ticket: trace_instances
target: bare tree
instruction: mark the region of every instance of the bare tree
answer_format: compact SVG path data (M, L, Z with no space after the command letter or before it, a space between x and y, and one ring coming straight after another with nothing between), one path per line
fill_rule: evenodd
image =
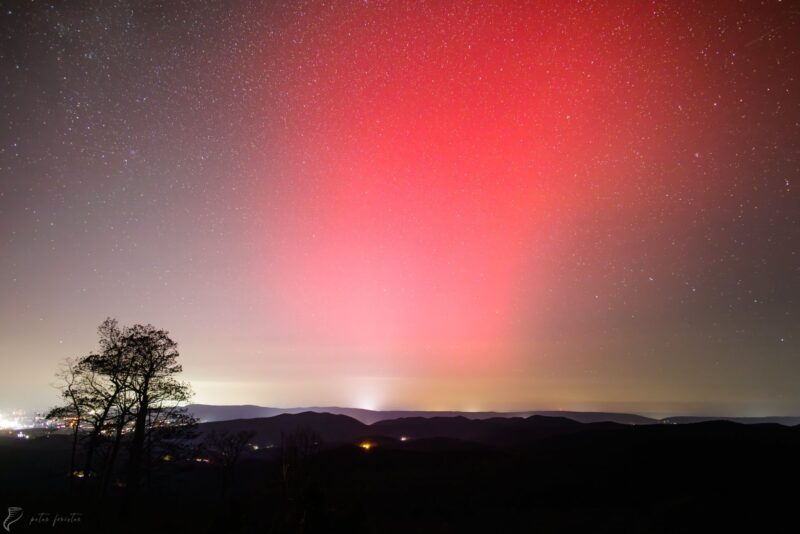
M88 409L87 395L84 387L82 374L75 360L68 359L57 374L62 398L66 401L65 405L54 408L46 415L48 419L61 419L69 421L72 426L73 434L71 449L69 473L69 486L71 491L73 486L74 476L76 466L78 445L81 424Z
M215 463L221 468L221 494L225 495L233 480L235 468L242 454L247 449L248 445L255 435L254 431L242 431L235 433L224 432L218 433L214 431L205 439L205 447L211 454Z
M319 511L319 503L316 499L317 493L315 489L316 482L312 466L312 455L320 449L322 441L321 437L312 428L300 427L293 432L286 436L281 436L281 470L284 502L283 507L285 515L284 520L286 528L303 530L303 525L307 525L311 517Z
M92 472L94 455L104 436L113 434L117 436L113 443L117 446L123 430L129 419L131 406L129 388L132 370L129 355L124 346L123 333L116 320L108 318L98 328L100 351L89 355L79 361L79 368L94 405L89 412L90 431L84 469L87 474ZM109 462L113 465L116 456L112 446L105 458L105 465L102 470L104 477L109 468Z
M64 405L51 410L49 417L69 418L74 429L70 471L71 476L75 473L81 434L85 439L84 473L87 478L96 472L101 472L100 495L104 495L114 474L119 452L124 445L130 447L126 467L126 496L133 497L137 492L142 476L143 464L151 452L164 447L170 440L177 441L181 433L192 427L195 421L181 406L192 398L190 386L174 378L182 369L176 360L178 356L177 345L166 332L149 325L120 328L116 320L108 318L99 326L99 350L76 360L69 360L58 374ZM99 469L95 470L98 456L104 450Z
M190 400L192 394L189 385L178 381L175 376L183 370L177 359L179 355L176 343L170 338L167 331L158 329L150 325L135 325L124 332L124 344L129 355L131 368L131 378L129 387L135 398L133 428L128 461L126 495L128 502L138 493L148 438L160 427L168 425L170 416L177 415L179 406Z

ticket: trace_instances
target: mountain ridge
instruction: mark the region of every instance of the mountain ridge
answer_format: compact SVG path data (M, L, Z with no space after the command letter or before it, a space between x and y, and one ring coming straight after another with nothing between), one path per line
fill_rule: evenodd
M367 425L382 421L413 417L463 417L474 420L497 418L528 417L535 415L549 417L564 417L580 423L596 423L609 422L632 425L663 424L687 424L712 421L729 421L745 424L755 424L774 423L786 426L795 426L800 424L800 417L786 416L747 417L725 416L673 416L661 418L649 417L637 414L617 412L591 412L544 410L510 411L506 412L490 411L471 412L461 411L387 410L374 410L333 406L290 407L286 408L268 407L250 404L238 405L198 404L188 404L187 409L203 422L211 422L270 417L282 414L295 414L307 412L324 413L349 416Z

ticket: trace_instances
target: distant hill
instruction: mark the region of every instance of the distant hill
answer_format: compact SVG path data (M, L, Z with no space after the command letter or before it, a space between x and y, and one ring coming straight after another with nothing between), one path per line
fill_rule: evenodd
M284 409L264 407L252 405L222 405L190 404L186 408L203 422L209 422L269 417L286 413L300 413L303 411L297 412L292 409Z
M351 417L367 425L386 420L415 417L463 417L469 419L482 419L520 417L529 417L533 415L541 415L551 417L565 417L581 423L610 422L625 424L658 424L659 420L634 414L595 412L535 411L503 412L418 411L397 410L391 411L376 411L357 408L329 407L309 407L287 408L264 407L252 405L218 405L192 404L187 407L202 422L207 422L268 417L283 414L296 414L306 412L329 413Z
M412 441L419 439L446 438L490 445L510 445L528 442L542 438L569 434L579 432L599 430L605 428L620 428L624 426L616 423L599 423L583 424L567 418L535 415L526 418L514 417L496 417L488 419L469 419L465 417L414 417L380 421L369 426L369 433Z
M554 411L534 411L530 414L551 417L561 417L566 418L583 423L590 423L611 422L623 424L633 424L637 425L644 424L655 424L660 423L660 420L647 417L635 414L619 413L595 412Z
M783 416L763 417L725 417L703 416L677 416L662 419L662 422L674 424L688 424L715 421L726 421L744 424L777 424L787 426L793 426L800 425L800 417Z
M434 443L459 443L480 445L499 449L525 447L536 442L582 436L592 441L601 435L625 433L632 439L665 439L679 436L702 439L743 439L748 436L767 436L784 429L795 431L787 426L773 423L745 424L729 421L699 421L694 424L655 424L637 425L608 422L583 423L564 417L536 415L525 417L496 417L484 419L472 419L462 416L407 417L378 421L369 426L347 415L313 412L309 411L296 414L284 414L263 418L252 418L200 423L197 439L202 442L209 433L234 433L252 430L255 434L251 442L265 448L280 447L282 440L300 429L314 430L324 448L369 442L383 449L396 449L413 450L420 446L429 447Z
M624 429L631 426L614 423L580 423L566 418L535 415L527 417L497 417L486 419L471 419L461 416L411 417L380 421L367 425L346 415L311 412L304 412L299 414L281 414L276 416L200 423L198 440L202 440L211 433L236 433L242 431L253 431L255 435L251 441L263 447L278 447L285 437L300 429L313 429L325 446L341 444L354 444L366 441L386 447L401 447L405 449L414 449L426 442L428 447L437 440L478 444L494 447L514 446L545 438L584 432Z
M366 432L367 426L357 420L347 416L327 413L305 412L298 414L284 414L263 418L250 418L211 422L200 424L199 429L201 437L212 432L223 433L235 433L241 431L254 431L255 435L252 441L257 444L268 446L280 446L282 437L293 433L302 428L314 430L323 442L334 443L350 442L357 439Z
M800 425L800 417L783 416L765 417L686 416L677 416L660 419L635 414L607 412L550 411L482 412L393 410L381 411L342 407L307 407L287 408L265 407L253 405L220 405L192 404L187 407L202 422L207 422L270 417L282 414L297 414L306 412L325 413L348 416L368 425L381 421L404 418L461 417L476 420L499 418L529 417L533 415L567 418L580 423L591 423L610 422L631 425L664 424L685 424L712 421L729 421L744 424L753 424L774 423L786 426Z

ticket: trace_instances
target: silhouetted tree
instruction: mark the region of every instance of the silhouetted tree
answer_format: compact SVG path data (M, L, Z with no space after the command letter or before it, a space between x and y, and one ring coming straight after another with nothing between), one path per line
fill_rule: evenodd
M132 405L132 397L129 386L133 370L129 354L124 345L124 332L120 329L116 320L108 318L98 328L100 351L89 355L79 361L78 367L84 379L93 405L89 413L88 422L91 428L89 436L84 470L87 475L93 472L94 454L101 443L104 435L114 435L113 444L105 458L105 465L101 470L105 479L106 473L113 464L116 457L114 444L118 447L124 427L130 420L130 413Z
M229 432L218 433L214 431L206 438L205 446L211 455L216 465L218 465L221 471L221 486L220 491L222 495L225 495L233 480L235 468L242 454L255 435L254 431L242 431L235 433L227 433Z
M60 419L69 421L73 430L73 437L71 447L69 474L69 486L71 491L73 486L81 424L84 416L89 409L82 374L74 360L68 359L57 375L60 381L58 385L61 389L61 396L66 401L65 405L54 408L46 415L48 419Z
M284 502L284 527L301 531L307 526L311 519L319 515L321 508L321 497L315 483L314 476L311 467L311 457L321 447L322 441L318 433L311 428L299 427L295 431L281 438L281 471Z
M174 377L183 370L177 359L179 355L176 343L170 338L168 332L149 325L135 325L126 330L123 343L130 359L131 377L129 387L135 398L133 428L128 460L126 491L127 500L131 499L137 494L141 479L146 443L152 451L153 432L174 423L171 418L181 416L180 404L190 401L191 390L188 384L179 381Z
M196 422L181 406L191 398L191 388L174 377L183 370L176 360L178 356L177 345L166 332L149 325L120 328L116 320L108 318L98 328L100 350L75 360L69 360L59 374L59 385L65 404L50 411L49 417L69 418L74 430L70 474L75 474L79 438L82 432L85 439L84 476L88 477L97 472L101 472L100 493L104 495L113 476L120 449L125 445L130 447L126 467L126 497L136 496L142 476L143 465L150 455L164 448L175 447L181 435ZM104 446L105 450L99 469L95 469L98 451Z
M68 419L74 428L73 451L70 470L71 475L76 472L76 456L78 437L83 430L86 444L83 473L87 478L94 474L94 461L95 453L103 441L104 435L109 434L112 428L122 429L127 421L129 405L124 399L130 397L127 386L131 369L121 344L122 333L114 319L107 319L98 327L100 351L74 360L68 360L58 374L62 397L68 402L64 405L53 409L48 415L53 417Z

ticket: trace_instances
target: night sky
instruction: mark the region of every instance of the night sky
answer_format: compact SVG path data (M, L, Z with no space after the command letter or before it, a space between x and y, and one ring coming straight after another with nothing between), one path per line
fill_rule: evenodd
M800 414L800 5L795 2L509 2L186 2L1 2L0 27L0 408L44 408L57 402L53 374L63 358L85 354L96 346L95 328L107 316L166 327L180 346L184 368L200 402L281 406L342 405L375 408L444 409L564 409L731 415Z

